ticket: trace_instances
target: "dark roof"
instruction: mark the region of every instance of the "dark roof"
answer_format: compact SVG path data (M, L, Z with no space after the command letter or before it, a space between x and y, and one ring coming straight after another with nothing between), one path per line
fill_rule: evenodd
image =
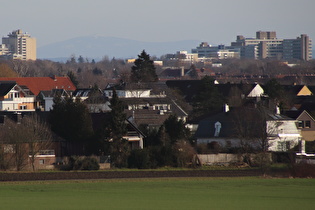
M199 125L195 135L196 138L205 138L214 137L215 129L215 125L216 121L221 123L221 127L220 132L218 137L231 138L236 135L235 134L234 127L234 122L231 113L227 112L228 113L222 112L220 113L215 115L208 118L204 119L199 122Z
M188 102L192 102L195 95L199 92L201 87L201 83L200 80L168 80L170 81L166 81L166 85L170 88L172 88L180 90L184 96L185 100Z
M139 109L137 110L127 110L126 112L128 117L133 117L133 122L137 125L139 126L142 125L159 126L163 124L166 119L170 116L170 113L166 113L160 114L160 112L161 111L157 110Z
M243 109L232 109L228 112L222 112L203 119L199 121L199 125L195 135L196 138L207 138L214 137L215 129L215 123L220 121L221 125L220 133L218 137L226 138L230 138L237 137L237 133L235 128L237 124L241 123L243 122L237 122L237 117L235 116L241 117L239 112ZM247 119L252 121L247 121L247 126L251 124L251 132L253 136L259 135L260 129L258 125L260 125L259 117L254 116L261 114L260 110L253 108L249 108L245 110L248 111L249 116L253 116ZM293 119L283 115L277 114L271 112L264 108L265 118L268 121L280 121L293 120ZM256 128L258 130L253 132Z
M154 97L150 98L120 98L120 100L124 102L124 103L128 105L131 104L148 104L152 106L152 105L157 104L171 104L171 100L167 97Z
M108 83L105 88L104 90L114 90L112 89L119 90L128 90L151 89L149 83L128 83L121 81L120 83L116 84Z
M159 77L170 78L178 78L184 76L188 71L189 73L190 69L184 69L184 75L182 75L182 69L180 68L175 69L169 68L166 69L159 74Z
M92 124L94 131L100 130L101 129L105 129L105 125L108 121L110 118L110 112L105 112L107 113L90 113L91 118L92 120ZM143 131L140 131L136 125L137 124L132 123L130 120L126 119L127 129L127 135L131 135L135 133L134 132L143 136L146 136L141 132Z
M12 90L16 84L16 82L14 81L0 81L0 96L4 96L8 94L10 90Z

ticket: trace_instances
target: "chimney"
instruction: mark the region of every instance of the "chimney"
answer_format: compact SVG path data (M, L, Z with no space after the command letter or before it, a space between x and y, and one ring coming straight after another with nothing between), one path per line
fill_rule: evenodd
M280 115L280 110L279 106L276 106L276 114Z
M182 78L185 74L185 70L184 67L181 67L181 76Z
M229 105L228 104L224 104L223 106L223 110L225 113L229 112Z

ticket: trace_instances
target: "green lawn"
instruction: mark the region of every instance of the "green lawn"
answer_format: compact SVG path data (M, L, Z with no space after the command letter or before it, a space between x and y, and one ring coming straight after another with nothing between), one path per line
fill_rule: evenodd
M168 179L135 179L88 181L57 181L35 182L10 182L0 183L0 209L101 209L173 209L265 209L314 209L315 203L315 179L274 179L252 178L176 178Z

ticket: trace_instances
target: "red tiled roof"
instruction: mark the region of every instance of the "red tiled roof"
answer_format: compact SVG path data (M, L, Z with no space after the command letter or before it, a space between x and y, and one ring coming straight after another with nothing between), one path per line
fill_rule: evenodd
M47 91L55 89L64 89L68 91L75 91L76 89L75 85L72 82L69 77L2 77L1 76L0 81L15 81L19 85L27 86L34 95L38 95L40 91Z

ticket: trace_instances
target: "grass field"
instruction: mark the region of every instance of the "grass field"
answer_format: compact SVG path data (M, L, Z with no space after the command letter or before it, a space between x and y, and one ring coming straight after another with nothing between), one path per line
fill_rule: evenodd
M105 209L174 209L314 209L315 203L315 179L274 179L252 178L167 178L160 179L136 179L85 181L56 181L34 182L8 182L0 183L0 209L6 209Z

